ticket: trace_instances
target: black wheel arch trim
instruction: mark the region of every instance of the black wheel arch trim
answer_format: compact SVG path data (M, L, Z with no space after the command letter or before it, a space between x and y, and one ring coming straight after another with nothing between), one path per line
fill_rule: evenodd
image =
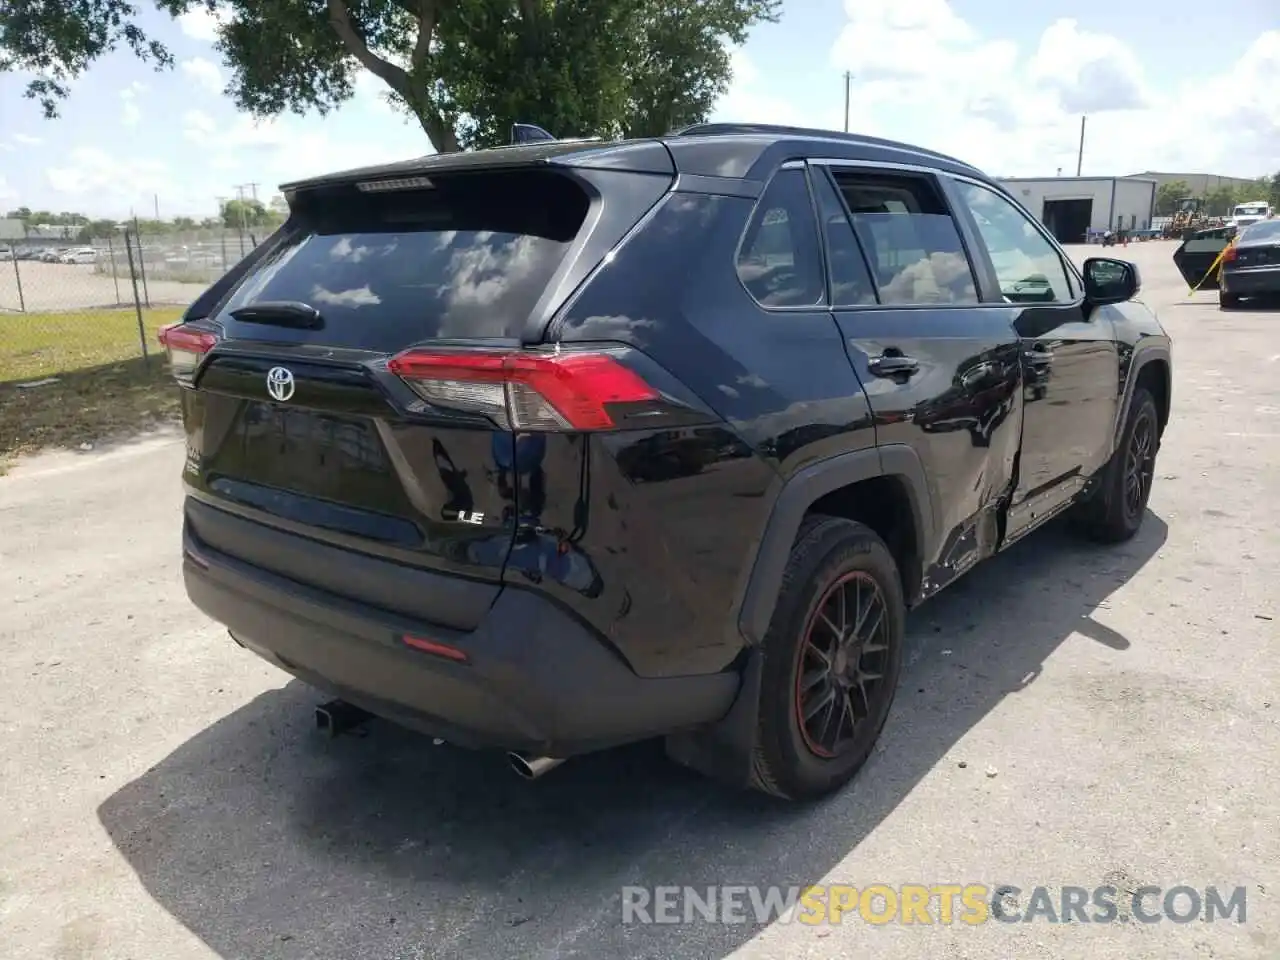
M1130 363L1119 408L1113 430L1112 443L1112 451L1118 449L1129 414L1136 386L1144 368L1153 363L1162 362L1167 369L1166 388L1167 394L1166 398L1170 409L1166 413L1166 422L1171 415L1172 401L1172 362L1170 345L1162 339L1160 341L1148 342L1139 341L1134 348L1134 353Z
M879 477L894 477L903 481L911 511L919 559L923 565L932 557L937 539L933 508L922 462L914 449L904 444L889 444L838 455L819 461L800 470L784 483L777 495L756 552L756 556L738 608L737 629L748 646L756 646L763 642L773 615L791 548L807 510L821 497L845 486Z

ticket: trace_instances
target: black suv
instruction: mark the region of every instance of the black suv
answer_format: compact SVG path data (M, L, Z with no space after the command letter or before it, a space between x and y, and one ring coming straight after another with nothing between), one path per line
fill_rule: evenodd
M846 782L866 759L890 709L901 664L906 611L1068 508L1101 541L1130 538L1142 522L1171 397L1170 341L1137 294L1138 272L1129 262L1092 258L1080 273L1050 236L1005 190L971 166L931 151L867 137L767 126L704 125L662 138L622 142L555 142L431 157L287 184L288 223L203 295L162 338L182 393L186 429L184 575L191 600L249 649L347 704L465 747L504 750L527 777L577 754L662 736L671 757L696 769L789 798L815 797Z

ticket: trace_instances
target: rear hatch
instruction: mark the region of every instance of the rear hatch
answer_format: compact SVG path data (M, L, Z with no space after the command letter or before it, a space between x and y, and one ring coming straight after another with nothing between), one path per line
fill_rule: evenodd
M1271 267L1280 267L1280 220L1260 221L1241 232L1236 245L1237 249L1232 264L1232 268Z
M287 578L458 629L474 628L497 594L520 516L518 462L529 439L518 428L571 427L534 392L517 398L510 371L580 276L662 195L672 177L615 170L564 170L546 166L322 184L291 195L291 219L228 284L216 308L164 333L173 369L183 386L187 437L188 527L200 543ZM622 218L601 216L608 190L618 177L642 178L645 187L628 186ZM571 374L549 366L516 372L528 384L550 370L550 382L571 385ZM460 575L471 582L450 587L429 574ZM588 237L603 222L612 236Z

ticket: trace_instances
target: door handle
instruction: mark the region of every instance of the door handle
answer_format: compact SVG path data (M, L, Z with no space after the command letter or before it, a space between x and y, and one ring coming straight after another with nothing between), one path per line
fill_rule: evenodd
M876 376L889 377L909 377L919 370L919 363L915 358L898 355L883 355L871 359L868 364L870 372Z

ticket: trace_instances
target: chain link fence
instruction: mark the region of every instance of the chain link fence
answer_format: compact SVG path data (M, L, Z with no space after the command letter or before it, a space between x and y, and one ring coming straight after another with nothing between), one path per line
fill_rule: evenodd
M110 237L84 242L67 239L0 240L0 455L112 432L134 421L170 417L177 400L164 373L157 336L160 328L179 319L186 306L257 244L266 231L208 230L146 234L131 226Z
M150 235L129 228L112 237L83 243L34 239L0 242L0 383L10 383L24 377L41 377L155 353L157 328L178 318L186 305L255 246L259 238L251 231L208 230Z

